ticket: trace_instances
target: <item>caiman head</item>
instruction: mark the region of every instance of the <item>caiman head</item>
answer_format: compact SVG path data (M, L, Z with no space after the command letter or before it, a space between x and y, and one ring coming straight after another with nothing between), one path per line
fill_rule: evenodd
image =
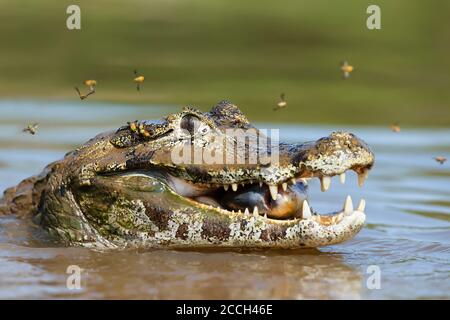
M320 178L322 191L328 189L332 176L338 175L344 180L346 170L355 170L362 184L374 162L374 156L367 144L353 134L345 132L337 132L313 142L298 144L279 143L274 132L259 130L252 126L242 112L230 102L223 101L206 114L191 108L184 108L180 113L172 114L157 122L143 121L130 123L114 132L101 134L47 168L35 219L52 234L73 244L98 247L278 247L282 248L313 247L335 244L352 238L362 228L365 218L363 201L356 209L348 197L342 210L327 214L320 214L312 211L307 199L307 179Z

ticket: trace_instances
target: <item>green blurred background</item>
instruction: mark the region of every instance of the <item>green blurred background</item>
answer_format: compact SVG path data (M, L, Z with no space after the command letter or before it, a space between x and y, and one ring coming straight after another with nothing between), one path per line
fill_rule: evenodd
M396 121L405 126L450 126L450 1L395 0L383 1L316 1L170 0L98 0L92 1L38 0L0 0L0 99L78 100L73 87L89 77L98 80L97 93L89 97L90 101L159 105L193 105L205 110L223 98L229 99L242 108L252 120L280 122L371 124L387 125ZM382 30L366 29L366 8L370 3L381 6ZM69 31L66 27L66 7L74 3L81 7L81 30ZM340 78L339 62L345 59L357 68L348 81ZM134 67L147 77L142 90L137 92L132 81ZM289 107L274 113L273 109L281 92L286 92Z

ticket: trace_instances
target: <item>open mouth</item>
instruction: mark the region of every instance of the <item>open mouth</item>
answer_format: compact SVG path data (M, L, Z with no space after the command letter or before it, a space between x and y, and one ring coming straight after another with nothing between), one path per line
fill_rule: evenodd
M365 205L365 199L361 200L355 209L351 197L347 196L341 209L334 212L323 214L314 211L308 201L307 193L308 189L308 181L313 178L320 179L322 192L327 191L330 187L332 175L326 176L316 172L303 171L297 175L287 179L276 185L268 185L262 182L251 181L229 184L207 184L195 183L177 177L173 175L168 175L168 184L175 193L191 200L195 206L214 210L223 214L234 215L241 215L245 217L260 217L281 223L301 219L311 219L323 225L331 225L336 224L343 220L345 216L350 216L356 211L364 213ZM355 167L350 169L358 173L358 183L361 187L368 175L369 167ZM345 184L345 171L339 174L340 183Z

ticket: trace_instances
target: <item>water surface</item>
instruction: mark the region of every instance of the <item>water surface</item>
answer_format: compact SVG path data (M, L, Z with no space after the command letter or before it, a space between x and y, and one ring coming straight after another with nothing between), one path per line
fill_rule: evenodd
M320 212L329 212L341 207L347 194L351 194L355 203L363 196L366 200L367 225L354 239L343 244L312 250L193 251L155 250L130 250L104 253L82 248L64 248L48 243L40 229L29 222L10 217L0 218L0 298L141 298L150 299L185 298L204 299L241 298L245 299L272 298L300 299L305 298L450 298L450 164L439 165L431 157L450 154L450 130L403 130L397 135L382 127L313 126L258 123L259 128L280 128L282 138L292 141L314 140L338 129L347 129L359 135L371 145L376 155L376 163L363 189L357 188L355 174L347 174L347 182L343 186L333 177L331 189L326 193L320 193L318 181L312 181L310 189L311 205ZM1 101L0 109L0 191L41 170L48 163L63 157L65 153L102 131L114 129L130 120L158 118L179 108L165 106L143 107L86 103L42 103ZM69 291L66 286L66 269L70 264L82 267L82 289ZM367 271L370 265L378 266L381 273L381 289L369 289L366 284L369 275ZM36 136L21 133L21 129L29 122L40 122L40 127Z

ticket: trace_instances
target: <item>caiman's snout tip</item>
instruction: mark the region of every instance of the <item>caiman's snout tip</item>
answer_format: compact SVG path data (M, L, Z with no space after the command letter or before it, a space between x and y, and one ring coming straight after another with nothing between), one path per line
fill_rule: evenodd
M341 157L345 165L355 169L359 168L364 169L371 169L375 159L374 154L367 143L353 133L342 131L338 131L332 133L329 137L329 142L325 144L325 148L330 152Z
M367 172L372 168L375 158L374 154L367 143L352 133L343 131L337 131L308 145L302 149L300 165L303 165L306 171L303 176L331 176L344 174L348 170L352 170L356 172L363 178L367 176Z

